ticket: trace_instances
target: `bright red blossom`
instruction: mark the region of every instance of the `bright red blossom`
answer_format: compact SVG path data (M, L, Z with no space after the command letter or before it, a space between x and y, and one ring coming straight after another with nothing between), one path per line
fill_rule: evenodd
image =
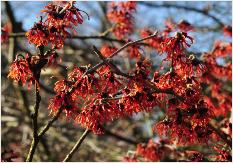
M102 46L100 51L103 56L107 58L108 57L112 55L112 54L118 49L114 47L106 44Z
M232 43L227 43L220 41L216 41L214 45L214 47L213 54L217 57L225 57L231 55L232 55Z
M58 2L55 2L48 4L42 12L47 14L47 18L43 23L42 18L40 22L35 24L34 27L29 30L26 34L28 38L29 42L34 44L37 46L47 46L50 42L53 48L55 48L59 49L63 47L65 39L71 36L69 32L67 31L71 30L75 31L73 27L83 23L83 18L81 14L79 9L78 9L74 6L74 2L70 3L68 2L64 2L56 3Z
M27 54L26 58L19 58L21 59L16 58L16 60L11 64L8 76L8 78L10 78L17 82L21 82L24 86L27 82L29 82L29 86L28 84L29 88L30 86L35 80L33 73L30 66L29 60L29 56Z
M124 36L131 34L133 30L133 15L132 15L136 10L136 3L134 2L129 1L127 2L121 2L117 3L113 2L110 4L109 10L107 16L111 23L112 22L114 24L113 31L114 35L118 38L123 40Z
M161 44L162 48L162 51L167 53L169 55L175 55L175 56L182 53L184 49L184 48L192 46L189 44L192 43L193 43L193 38L187 35L187 33L183 32L181 33L176 33L175 37L166 38ZM190 43L188 41L189 39Z
M54 2L56 3L51 3L45 7L45 9L40 12L48 13L47 19L45 22L48 26L49 28L53 28L51 27L58 29L58 30L64 27L68 28L72 28L73 25L77 26L78 24L82 24L83 22L83 18L81 14L79 9L77 9L74 5L75 2L62 2L58 3Z
M154 140L149 140L148 144L146 145L139 144L137 145L137 149L136 153L139 155L141 155L145 158L146 158L147 161L159 161L161 158L163 153L158 148L158 144L156 144L152 141Z
M42 22L38 22L40 23L35 23L33 27L26 33L27 39L28 37L29 43L30 43L34 44L38 46L47 46L49 42L48 35L49 37L49 32Z

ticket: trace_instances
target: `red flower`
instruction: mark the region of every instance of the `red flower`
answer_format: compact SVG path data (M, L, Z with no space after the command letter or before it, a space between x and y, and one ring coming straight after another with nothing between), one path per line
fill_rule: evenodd
M123 39L126 35L131 34L131 33L133 30L133 18L132 14L135 12L136 8L136 2L132 2L128 1L129 2L119 2L117 5L114 1L110 4L110 8L108 12L107 16L110 21L111 22L115 24L114 29L113 27L113 32L116 37L120 39Z
M70 36L70 34L67 30L71 30L75 31L72 26L76 26L83 23L83 19L79 9L73 6L74 2L71 3L67 2L53 2L55 3L51 3L45 7L46 9L41 11L47 13L47 18L44 22L40 21L40 22L35 24L33 28L29 30L26 34L30 43L32 43L38 46L42 46L40 45L47 46L49 42L50 44L51 42L52 48L56 48L59 49L63 47L65 39Z
M186 47L190 47L191 46L190 43L193 43L193 38L187 35L187 33L183 32L181 33L176 33L175 37L166 38L161 44L162 47L162 51L168 53L169 57L168 55L168 59L171 54L172 54L176 56L182 53L183 51ZM189 43L188 44L188 39L191 42Z
M10 78L17 82L22 82L23 86L28 82L29 82L28 87L30 88L31 85L35 80L33 73L29 64L30 64L29 61L30 59L28 55L27 54L26 59L24 58L19 59L17 57L14 62L11 64L8 76Z
M231 55L232 55L232 43L227 43L220 41L216 41L214 45L214 47L213 54L217 57L225 57Z
M116 76L112 71L110 67L106 66L101 66L97 71L97 72L99 76L99 83L100 83L102 92L107 92L112 94L117 93L118 90L124 86L122 83L126 81L123 78L119 77Z
M79 108L76 107L76 102L72 99L68 93L60 93L58 94L54 97L50 99L49 103L49 107L47 108L51 109L52 112L56 113L59 109L63 109L65 112L67 117L76 117L79 112Z
M68 81L64 79L62 80L60 80L55 83L54 91L57 93L66 92L68 92L71 88L73 84L73 82Z
M103 134L104 132L102 126L102 125L106 123L122 116L122 110L118 108L115 102L109 101L102 101L102 98L107 98L109 97L105 94L100 94L96 97L98 98L93 98L90 104L85 106L82 110L80 114L77 116L76 121L83 126L90 129L91 130L96 134Z
M83 18L81 14L79 9L78 9L74 6L74 2L70 3L71 2L66 2L58 3L54 2L56 3L51 3L46 6L44 11L43 9L41 12L44 12L48 14L47 20L45 21L49 28L56 28L59 32L60 30L61 29L68 28L72 28L72 24L76 26L83 23ZM63 11L63 12L60 11L64 10Z
M108 57L112 55L112 54L118 49L114 47L107 44L104 44L101 48L101 50L100 51L103 56L107 58Z
M141 156L147 160L145 161L160 161L164 157L166 152L169 152L166 147L165 147L162 145L158 143L154 143L152 139L150 139L148 143L148 144L144 145L146 144L138 144L137 147L136 154L140 156Z
M80 95L82 98L86 98L89 94L93 94L95 89L99 89L100 88L99 83L96 77L92 74L84 75L84 69L78 68L80 67L75 67L73 71L68 74L68 80L73 83L72 88L73 86L72 93L72 98L75 99L79 97Z
M26 35L29 41L29 43L35 44L35 45L39 46L44 45L42 46L47 46L49 42L49 32L47 28L44 23L40 22L39 23L35 23L33 27L26 33Z

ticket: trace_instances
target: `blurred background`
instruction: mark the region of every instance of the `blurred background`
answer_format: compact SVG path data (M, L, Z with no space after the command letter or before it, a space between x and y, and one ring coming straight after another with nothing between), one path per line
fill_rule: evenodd
M189 50L197 55L211 50L213 43L217 40L230 41L230 39L223 36L222 31L223 25L232 25L232 2L226 2L156 2L149 1L145 2L137 2L137 11L134 16L135 28L134 34L129 37L135 39L139 38L139 31L144 28L161 29L165 27L164 22L171 18L175 23L185 19L195 27L195 31L189 34L194 38L195 42ZM30 45L25 37L12 37L7 44L1 44L1 139L1 147L2 151L9 151L13 150L18 154L16 160L20 161L24 160L30 146L32 129L31 130L30 114L33 109L35 97L33 91L28 90L26 86L22 87L18 86L11 81L7 79L9 65L18 53L28 53L35 54L36 50L34 45ZM159 108L150 113L140 113L131 117L114 121L106 125L106 133L101 136L90 134L84 142L78 154L74 155L72 160L77 161L121 161L128 151L135 150L137 142L146 142L150 137L157 139L156 134L152 132L152 125L164 116L161 112ZM74 65L82 66L90 64L94 65L99 62L98 58L92 53L92 46L95 45L99 48L106 43L118 46L122 45L121 42L97 39L67 39L64 48L58 52L62 59L62 63L55 67L46 69L46 71L42 71L41 82L41 91L42 101L40 105L39 121L39 126L43 126L50 117L48 108L48 99L53 96L53 87L55 82L67 75ZM33 161L61 161L81 135L84 129L63 117L61 117L46 134L39 146ZM35 22L39 20L40 12L48 2L44 1L39 2L21 1L1 2L1 26L8 24L12 33L20 33L25 32L31 28ZM90 18L89 21L84 13L84 23L76 28L78 36L98 36L112 26L106 18L107 7L109 2L86 2L82 1L75 4L78 8L87 12ZM133 61L121 54L120 57L115 58L114 62L122 67L126 71L130 69L134 66ZM145 55L152 60L155 69L160 63L162 57L157 55L156 52L148 48L144 50ZM110 33L107 37L114 38Z

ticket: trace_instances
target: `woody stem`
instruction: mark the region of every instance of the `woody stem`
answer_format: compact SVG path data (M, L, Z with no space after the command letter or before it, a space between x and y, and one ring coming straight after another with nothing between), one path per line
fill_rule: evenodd
M78 150L84 140L88 134L89 132L90 134L90 130L88 129L86 129L82 135L76 143L70 152L68 153L63 161L64 162L70 161L70 160L75 152Z
M27 161L32 161L34 153L35 153L36 148L39 141L38 134L38 125L37 121L39 106L41 99L41 97L39 91L39 86L37 82L36 82L35 86L36 94L36 101L34 109L34 113L31 115L33 126L33 138L29 152L27 156L27 157L26 161L29 162Z

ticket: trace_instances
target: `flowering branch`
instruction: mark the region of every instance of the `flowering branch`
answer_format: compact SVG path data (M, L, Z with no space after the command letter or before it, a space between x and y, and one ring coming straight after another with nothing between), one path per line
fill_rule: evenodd
M124 73L120 70L110 61L105 59L105 57L103 57L103 56L99 50L94 46L93 45L94 51L94 53L107 65L113 70L113 72L117 74L118 75L125 76L123 77L131 78L131 76L125 73Z
M54 116L52 120L50 120L43 130L42 130L40 134L38 134L38 124L37 120L38 116L39 106L41 99L40 92L40 88L39 81L41 73L41 69L45 66L46 62L43 61L43 59L35 65L36 66L32 68L34 79L35 77L35 83L36 99L36 103L34 109L34 113L31 115L33 127L33 138L29 152L27 156L26 161L32 161L33 157L34 154L37 146L42 137L52 124L57 119L61 112L62 111L58 111L58 113ZM44 46L40 46L38 47L39 51L38 57L42 57L41 58L45 57L51 50L49 50L44 53Z
M121 43L125 43L125 41L123 40L116 39L108 37L104 35L98 35L96 36L71 36L66 38L69 39L79 39L83 40L92 39L100 39L108 41L112 41ZM21 33L11 33L9 34L9 38L22 37L26 37L24 32L19 32Z
M224 122L224 127L229 127L229 131L223 132L220 127L215 126L210 122L215 116L215 112L219 115L226 115L230 110L230 95L222 94L221 89L224 83L217 84L207 73L209 71L213 76L217 75L225 77L230 80L231 75L229 74L231 67L230 63L223 67L219 67L216 62L216 57L226 57L231 50L231 46L220 43L216 44L212 53L203 53L203 61L199 61L193 54L186 56L186 49L193 44L193 38L187 33L194 29L187 21L182 21L176 25L171 21L166 22L166 29L157 36L158 32L152 32L146 29L140 32L142 38L135 41L131 41L127 39L134 31L133 14L136 10L136 2L119 3L119 7L113 2L107 14L107 18L111 24L115 24L112 28L103 33L103 35L93 36L76 36L72 37L70 31L80 24L83 24L83 17L80 12L88 13L75 7L74 2L64 3L51 3L46 6L42 13L47 13L46 20L40 19L26 34L30 44L35 44L39 51L36 55L17 55L15 60L10 67L10 72L8 76L24 85L28 82L30 84L35 83L35 90L36 96L34 112L31 116L33 132L33 138L29 152L26 161L32 161L35 152L38 144L50 127L58 118L63 111L67 117L71 117L85 128L85 131L69 152L63 161L67 161L71 160L74 153L78 150L90 131L96 134L103 134L105 129L103 127L105 123L126 116L130 116L135 113L152 111L156 107L164 108L165 118L154 126L153 130L157 130L159 136L165 135L171 139L171 143L177 142L178 145L183 144L192 144L197 142L204 143L215 136L214 138L221 138L223 143L231 146L230 135L227 135L231 128L230 122ZM94 46L94 52L101 61L93 67L89 66L76 67L67 77L56 82L54 87L55 97L50 99L49 107L55 115L46 124L41 131L38 126L38 115L41 98L39 81L42 69L46 64L57 63L58 54L54 49L63 49L66 38L89 39L98 39L118 42L121 47L116 47L108 45L104 45L100 51ZM141 45L148 45L156 49L158 53L165 53L167 54L158 70L154 72L153 78L150 77L153 67L152 62L141 53ZM112 62L112 58L123 51L126 51L131 58L137 59L134 70L125 73ZM144 151L144 146L140 146L136 153L141 153L146 159L154 161L159 160L164 160L160 153L155 158L151 158L150 153ZM213 84L211 97L203 93L205 88L202 89L202 83L208 85ZM24 37L25 33L13 33L9 35L13 41L17 37ZM171 67L169 72L163 73L164 65L167 61L171 62ZM229 160L226 151L220 150L221 158L218 160ZM126 139L118 135L114 135L107 133L117 138L133 144L138 143ZM223 31L227 35L232 35L232 30L228 27L224 27ZM110 30L117 39L108 38L107 34ZM222 114L214 111L218 108L226 107L226 112L223 108ZM215 108L213 99L221 104ZM44 49L48 46L53 48L44 53ZM178 32L173 36L169 35L174 31ZM210 16L207 9L202 11ZM184 9L191 9L186 7L180 7ZM3 37L8 38L8 33ZM148 145L154 145L152 141ZM220 23L219 27L225 25ZM151 148L150 151L157 151ZM4 28L3 32L8 32Z
M126 48L135 44L137 44L148 39L152 38L156 36L158 32L156 31L155 33L147 37L134 41L129 42L127 43L119 49L113 53L107 58L106 57L105 61L99 63L90 69L85 72L83 76L84 76L93 72L100 67L105 64L106 61L109 61L107 60L113 57L120 52Z
M94 51L100 59L104 60L103 61L90 69L85 72L82 76L82 78L86 75L91 73L95 71L96 69L104 64L106 64L113 68L113 69L119 73L120 70L115 67L113 67L113 63L112 65L108 60L104 59L104 58L101 54L94 45ZM83 134L72 149L63 161L65 162L70 160L75 152L75 151L79 150L78 149L81 145L87 135L87 134L91 131L87 128ZM114 57L117 54L126 48L133 45L143 41L151 38L156 36L157 34L157 30L154 34L144 38L134 41L129 42L127 43L118 50L115 52L108 58L107 59ZM74 86L73 89L69 92L72 92L74 90ZM122 73L121 73L121 75L125 75ZM130 76L126 75L125 76L129 77Z
M128 47L139 43L146 40L150 39L154 37L158 34L158 31L155 31L154 34L150 35L149 36L135 41L131 41L127 43L119 49L115 51L112 55L109 56L109 58L111 58L123 50Z

